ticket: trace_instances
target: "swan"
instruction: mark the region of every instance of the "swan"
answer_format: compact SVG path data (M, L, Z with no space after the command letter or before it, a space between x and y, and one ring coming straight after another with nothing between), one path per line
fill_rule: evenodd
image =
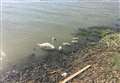
M51 43L46 42L48 43L37 44L41 49L48 50L55 50L55 45L52 44L56 43L54 42L58 40L54 37L51 38Z
M38 45L41 49L48 50L55 50L55 46L49 43L45 43L39 44L38 42L37 47Z
M71 39L75 40L79 40L79 37L74 37Z
M63 42L62 45L61 44L58 48L59 51L63 50L66 46L67 46L67 47L72 45L68 42Z
M65 46L69 46L72 45L68 42L63 42L62 45Z
M63 42L62 45L59 46L58 49L59 52L66 54L70 53L72 49L71 48L71 43L67 42Z
M73 40L70 42L74 44L78 43L78 40Z

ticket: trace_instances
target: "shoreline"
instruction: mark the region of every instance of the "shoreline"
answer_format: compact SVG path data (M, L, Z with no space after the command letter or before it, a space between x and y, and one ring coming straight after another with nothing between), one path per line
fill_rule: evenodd
M108 50L110 49L103 46L102 45L102 50L100 45L99 47L99 41L106 36L112 34L116 33L120 33L120 29L118 27L117 30L113 28L105 27L91 27L87 29L79 29L78 32L74 33L73 37L79 37L79 42L76 46L75 48L77 48L73 53L73 49L71 53L62 54L56 52L55 54L50 53L46 56L42 62L38 59L33 60L34 58L34 56L32 56L30 61L28 61L25 65L24 63L19 66L24 68L18 69L15 66L11 71L10 69L9 74L5 74L6 78L4 78L5 83L10 83L14 82L16 83L18 82L29 83L29 81L34 81L30 83L38 83L40 82L45 83L47 80L47 83L56 83L61 80L65 78L66 77L61 76L61 74L66 72L69 75L74 72L79 68L79 69L88 64L97 62L96 61L95 58L99 58L101 61L103 58L95 56L87 56L92 54L88 51L92 50L93 54L91 55L94 55L94 53L99 55L99 53L103 52L107 49ZM102 63L96 63L98 65L102 64ZM93 58L93 62L91 61ZM115 49L117 49L116 46ZM9 80L9 82L6 81ZM88 63L87 61L88 58ZM86 83L88 82L83 82ZM106 57L108 56L104 56ZM106 59L108 58L104 58ZM104 65L104 61L103 64ZM11 77L12 75L12 79ZM2 78L1 76L0 78ZM2 81L0 82L2 83ZM32 60L34 61L31 61Z

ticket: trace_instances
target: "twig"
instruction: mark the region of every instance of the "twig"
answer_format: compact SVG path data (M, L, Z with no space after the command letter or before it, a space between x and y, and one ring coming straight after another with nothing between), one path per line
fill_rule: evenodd
M91 67L91 65L87 65L87 66L75 73L71 75L62 81L58 82L61 83L65 83L69 81L75 77L79 74L83 72L89 68Z

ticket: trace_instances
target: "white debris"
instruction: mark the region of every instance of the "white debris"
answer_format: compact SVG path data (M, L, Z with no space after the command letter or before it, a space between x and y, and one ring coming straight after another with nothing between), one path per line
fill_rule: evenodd
M60 51L64 48L61 46L59 46L58 49Z
M65 77L69 74L65 72L60 75L64 77Z
M12 73L18 73L18 71L16 70L12 70Z

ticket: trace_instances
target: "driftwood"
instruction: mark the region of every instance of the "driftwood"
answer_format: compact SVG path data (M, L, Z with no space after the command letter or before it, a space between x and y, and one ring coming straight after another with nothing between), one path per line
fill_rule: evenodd
M61 83L65 83L69 81L78 75L86 70L91 67L91 65L87 65L87 66L75 73L71 75L62 81L58 82Z

